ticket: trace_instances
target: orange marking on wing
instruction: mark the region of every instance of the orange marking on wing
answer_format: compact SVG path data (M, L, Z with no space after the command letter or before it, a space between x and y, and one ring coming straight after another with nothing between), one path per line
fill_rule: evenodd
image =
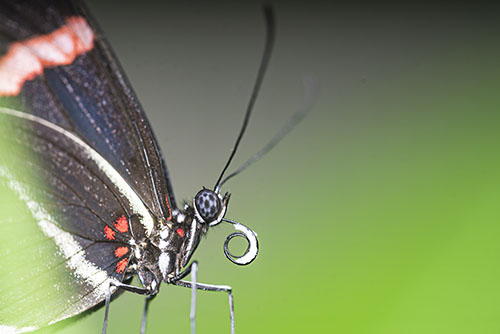
M118 262L116 266L116 272L120 274L122 274L125 270L128 262L128 258L124 258Z
M116 232L112 230L109 226L105 226L104 228L104 232L107 239L110 240L114 240L115 238L115 234Z
M184 237L185 235L185 233L183 229L182 228L178 228L176 231L177 233L180 237Z
M128 247L118 247L115 251L115 253L114 251L116 257L119 258L123 256L128 253L129 250Z
M127 218L123 215L116 220L114 225L117 230L121 233L129 232L128 231L129 229L128 222Z
M0 60L0 96L14 96L19 94L25 81L34 79L38 75L42 74L44 68L52 67L71 64L77 56L82 54L92 49L94 45L94 33L83 17L75 16L66 19L66 24L48 34L34 37L24 41L16 42L10 45L5 55Z
M165 198L167 207L169 212L169 216L167 217L167 221L170 221L172 219L172 215L171 210L169 203L168 197L166 194Z

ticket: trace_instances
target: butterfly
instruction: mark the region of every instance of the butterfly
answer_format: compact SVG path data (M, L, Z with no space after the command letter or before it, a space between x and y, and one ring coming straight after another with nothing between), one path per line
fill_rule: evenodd
M111 300L125 290L146 296L141 331L145 332L148 303L158 293L162 283L191 288L195 302L196 290L222 291L229 295L231 330L234 334L234 311L230 286L197 283L197 262L191 259L201 239L210 229L223 222L232 225L236 231L228 236L224 244L224 253L229 260L238 265L248 265L258 254L257 234L241 223L225 218L230 196L221 192L222 185L270 150L309 110L309 101L266 146L234 172L224 177L244 133L270 58L274 37L274 18L271 8L264 9L267 32L263 58L242 127L231 154L213 189L202 188L194 197L193 202L182 207L177 206L167 166L147 118L111 48L84 4L77 0L35 0L21 1L1 0L0 8L0 186L23 206L14 222L8 215L14 210L1 210L0 225L3 231L13 230L12 246L0 248L0 258L7 259L14 246L21 259L31 257L29 261L17 260L0 277L0 331L14 333L32 331L105 306L104 334L107 328L108 313ZM238 235L248 242L246 251L240 256L232 254L227 245ZM194 332L194 306L192 302L191 325ZM138 277L140 285L130 285L133 277ZM183 280L191 273L191 281Z

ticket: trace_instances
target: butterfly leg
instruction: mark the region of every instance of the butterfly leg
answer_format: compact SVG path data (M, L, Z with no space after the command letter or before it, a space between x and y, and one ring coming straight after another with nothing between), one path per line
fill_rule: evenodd
M194 334L196 333L195 326L196 304L197 281L198 261L193 261L186 269L173 278L169 281L173 284L186 276L191 273L192 281L191 290L192 288L191 302L190 317L191 329L191 333Z
M190 314L191 328L191 334L195 334L196 330L195 331L195 326L196 304L196 294L197 290L196 288L197 278L198 262L194 261L191 266L192 287L191 304Z
M107 330L108 317L109 311L109 307L111 299L111 289L113 286L119 288L132 292L143 295L151 296L152 292L151 290L131 285L126 284L119 282L115 282L111 281L108 288L106 295L105 304L105 314L102 333L106 334ZM141 329L142 331L142 326Z
M145 334L146 322L148 309L150 301L157 295L155 294L153 295L146 296L143 312L140 334Z
M180 280L176 280L172 282L172 284L189 288L193 289L192 298L191 312L191 316L192 332L194 329L194 314L196 299L196 290L226 292L228 293L230 314L231 334L234 334L235 330L234 311L234 304L233 300L232 289L230 286L220 285L213 285L209 284L197 283L197 277L196 273L193 277L193 281L192 282ZM197 264L198 263L194 262L184 273L189 270L190 271L197 272ZM193 268L194 263L195 265Z

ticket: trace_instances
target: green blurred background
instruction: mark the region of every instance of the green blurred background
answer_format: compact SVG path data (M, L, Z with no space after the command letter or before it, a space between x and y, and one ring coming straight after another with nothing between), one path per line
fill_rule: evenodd
M248 225L259 233L260 251L257 261L246 267L236 267L223 256L222 245L231 227L213 228L194 256L199 262L199 281L234 286L237 333L500 333L500 204L500 95L500 31L499 8L483 5L342 5L313 2L305 3L277 1L278 33L275 53L250 125L233 168L257 151L302 103L302 77L313 72L321 81L321 92L313 111L273 152L224 187L233 194L227 216ZM105 3L95 0L88 4L111 42L143 104L165 154L178 200L190 200L201 186L212 187L236 137L258 65L265 34L258 2L163 3L141 2ZM190 290L164 285L151 306L147 333L189 333ZM200 291L197 312L197 333L229 333L227 295ZM109 333L135 333L139 331L143 298L127 292L111 304ZM102 309L60 331L66 333L97 333L102 329Z

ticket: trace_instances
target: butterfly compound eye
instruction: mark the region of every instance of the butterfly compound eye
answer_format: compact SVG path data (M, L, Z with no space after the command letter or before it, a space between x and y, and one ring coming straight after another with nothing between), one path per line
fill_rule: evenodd
M214 191L206 189L202 189L195 197L195 203L196 209L199 214L204 221L204 222L209 223L213 221L217 218L219 214L221 209L221 205L220 200L218 196Z

